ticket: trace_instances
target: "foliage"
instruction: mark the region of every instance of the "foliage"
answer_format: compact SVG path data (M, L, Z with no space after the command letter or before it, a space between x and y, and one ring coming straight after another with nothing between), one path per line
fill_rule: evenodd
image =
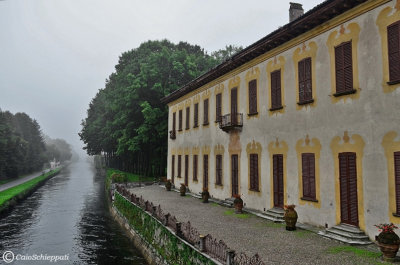
M72 151L71 147L65 140L61 139L52 139L48 136L44 136L44 139L46 147L46 157L49 162L55 158L57 162L58 161L63 162L71 159L72 155Z
M36 120L32 119L25 113L19 113L13 114L8 111L0 111L0 179L13 178L36 171L42 170L44 162L46 161L45 151L45 147L40 127Z
M234 210L230 209L231 210L226 210L224 213L224 215L228 215L228 216L232 215L240 219L246 219L251 217L251 215L246 213L243 213L235 214Z
M229 59L234 55L239 52L243 49L242 46L237 47L237 46L232 45L229 45L225 46L225 49L221 49L210 54L217 59L216 60L221 63Z
M35 178L16 186L0 192L0 207L5 203L11 199L21 194L30 190L35 187L41 182L51 176L59 172L60 169L56 169L48 172Z
M333 247L329 248L327 252L332 254L336 254L344 252L348 252L353 253L358 256L360 257L369 258L379 258L381 255L381 253L370 251L365 249L361 249L353 246L336 246L338 247Z
M160 41L148 41L142 44L137 48L126 52L121 55L113 73L109 77L106 81L105 88L100 89L89 105L87 116L82 122L82 128L79 134L85 145L85 149L89 155L104 154L108 166L148 176L154 175L159 176L165 175L167 147L168 109L161 101L162 98L176 90L216 65L226 56L236 51L237 47L231 46L226 53L219 51L212 56L208 55L203 49L196 45L191 45L185 42L174 44L165 39Z
M125 216L131 226L136 232L140 234L145 241L149 244L170 264L184 265L189 264L197 264L212 265L214 263L186 244L182 243L174 234L151 216L141 209L127 200L118 193L116 192L115 197L114 205L123 216Z
M385 224L382 224L374 225L379 229L380 233L376 238L378 242L385 244L398 244L400 243L400 239L398 235L394 232L394 229L398 229L398 227L392 223L388 224L384 223Z

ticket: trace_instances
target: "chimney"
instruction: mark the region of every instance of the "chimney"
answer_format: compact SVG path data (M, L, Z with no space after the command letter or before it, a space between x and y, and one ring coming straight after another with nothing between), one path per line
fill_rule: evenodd
M299 17L303 15L304 13L304 11L302 7L302 4L296 3L294 3L290 2L289 17L289 22L291 22L295 20Z

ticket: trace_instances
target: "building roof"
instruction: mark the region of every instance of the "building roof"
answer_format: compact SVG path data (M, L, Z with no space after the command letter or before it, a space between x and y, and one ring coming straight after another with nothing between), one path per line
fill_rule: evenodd
M244 64L265 53L297 37L304 33L309 31L327 21L369 0L326 0L293 21L274 31L258 41L235 54L230 58L210 70L204 74L191 81L179 89L161 99L162 102L167 104L208 83L239 67Z

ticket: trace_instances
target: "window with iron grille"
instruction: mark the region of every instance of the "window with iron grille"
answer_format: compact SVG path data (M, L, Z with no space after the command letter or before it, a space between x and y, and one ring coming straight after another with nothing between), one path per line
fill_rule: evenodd
M258 113L257 108L257 80L255 79L249 82L248 86L249 92L248 90L249 96L249 115L253 115Z
M216 155L216 185L222 185L222 155Z
M178 130L181 131L182 131L182 122L183 116L182 118L183 113L182 115L182 110L179 110L179 115Z
M271 109L269 110L277 110L282 108L281 89L281 71L280 69L273 72L271 72Z
M250 190L255 191L259 191L259 178L258 159L258 154L250 154L250 159L249 163L250 169Z
M313 153L303 153L302 156L302 177L303 191L303 195L302 199L309 200L316 200L315 176L315 154Z
M400 83L400 21L398 21L388 26L387 30L388 38L388 49L389 69L389 84L395 84Z
M302 104L309 103L311 102L313 98L312 91L312 79L311 58L309 57L298 62L298 67L299 89L299 103Z
M181 178L181 155L178 155L178 168L177 177L180 178Z
M186 128L184 129L188 130L190 127L189 128L190 124L190 107L187 107L186 110Z
M222 93L220 93L216 95L216 122L220 122L222 113Z
M198 169L198 155L193 155L193 181L198 181L197 175Z
M209 114L208 116L209 110L208 112L209 108L209 100L207 99L205 99L203 103L204 109L204 116L203 125L208 125L209 123L209 116L208 118Z
M335 47L335 62L336 84L336 92L335 96L338 96L346 94L354 93L355 91L353 85L353 80L352 57L352 43L350 40L349 42L345 42Z
M198 108L199 104L197 103L195 104L194 105L194 123L193 127L195 128L198 127Z

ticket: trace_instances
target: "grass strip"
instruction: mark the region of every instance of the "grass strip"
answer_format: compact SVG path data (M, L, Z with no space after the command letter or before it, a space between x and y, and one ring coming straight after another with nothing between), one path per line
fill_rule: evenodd
M60 169L56 169L46 173L28 181L23 183L16 186L0 192L0 207L8 201L22 193L23 193L33 188L40 182L59 171L60 171Z
M357 256L365 258L370 258L374 259L379 258L382 254L378 252L369 251L369 250L362 249L352 246L336 246L338 247L333 247L329 248L327 252L331 254L337 254L343 252L348 252L353 253Z
M241 219L245 219L250 218L250 214L245 213L237 214L235 213L233 209L229 209L231 210L227 210L223 213L225 214L223 215L234 216Z
M127 182L140 182L153 181L156 179L152 177L144 177L137 174L135 174L118 170L119 169L108 168L107 171L106 181L106 185L107 189L111 183L111 176L115 173L123 175L125 175Z

